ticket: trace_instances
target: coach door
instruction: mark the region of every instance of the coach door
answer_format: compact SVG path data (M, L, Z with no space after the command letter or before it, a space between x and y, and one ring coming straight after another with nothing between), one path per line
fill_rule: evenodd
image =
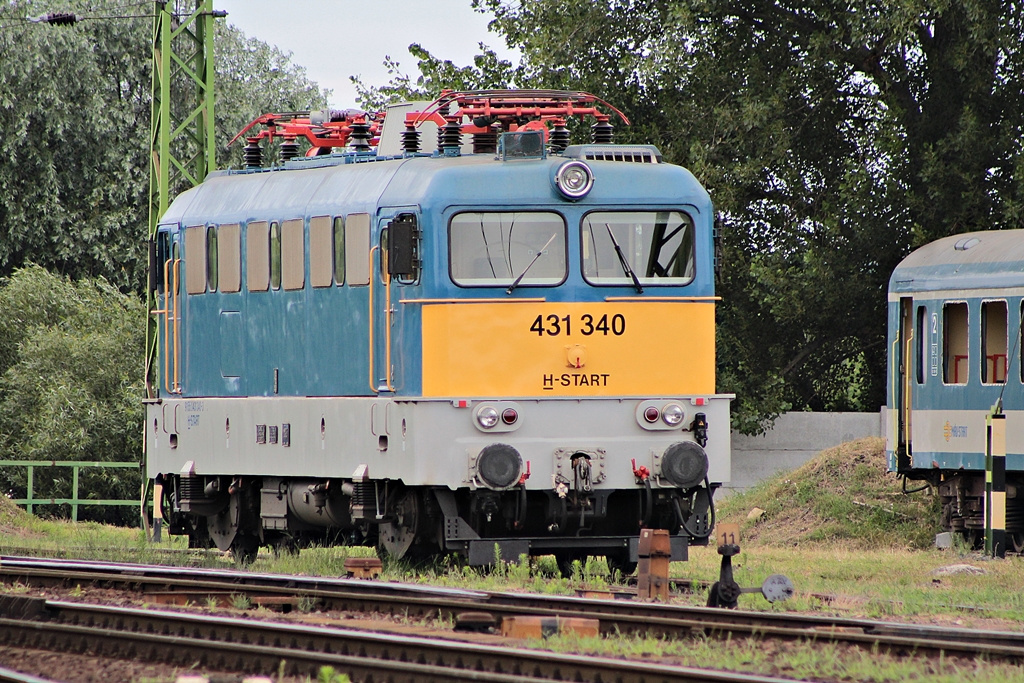
M895 398L895 407L897 411L897 420L896 451L898 468L902 469L910 466L910 456L912 452L911 426L912 414L912 376L914 369L913 349L914 345L913 300L909 297L902 297L900 301L899 318L899 336L897 342L897 352L898 356Z

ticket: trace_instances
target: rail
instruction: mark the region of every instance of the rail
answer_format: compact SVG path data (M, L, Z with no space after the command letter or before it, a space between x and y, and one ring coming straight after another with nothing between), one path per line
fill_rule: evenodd
M34 507L42 505L56 505L67 504L71 506L72 520L78 521L78 506L100 505L115 506L140 505L139 500L95 499L83 499L79 497L79 472L81 468L92 467L122 469L131 468L138 469L140 465L136 462L71 461L37 460L0 460L0 467L27 467L26 498L12 499L13 503L26 506L26 510L32 515ZM35 469L41 467L72 467L72 498L39 498L34 496L34 479Z
M262 598L280 605L285 597L314 602L321 611L356 612L412 618L455 618L460 614L485 612L497 621L513 616L597 619L602 634L633 633L669 638L689 638L696 634L712 634L723 639L749 637L778 640L807 640L837 643L871 652L882 651L924 654L931 657L956 656L1024 661L1024 633L943 627L818 614L747 611L650 602L517 593L490 592L412 584L394 584L342 578L275 575L207 569L101 562L25 558L0 555L0 578L4 583L37 586L88 584L144 592L147 603L171 605L202 605L215 598L226 599L236 595L248 595L256 605ZM636 680L623 677L599 680ZM564 680L591 680L578 678L560 678Z

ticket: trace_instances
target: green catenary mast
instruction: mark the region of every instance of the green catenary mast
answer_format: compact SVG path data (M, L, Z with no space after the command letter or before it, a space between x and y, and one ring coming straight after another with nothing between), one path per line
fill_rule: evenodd
M153 59L151 120L150 193L148 236L152 247L159 219L167 209L172 195L201 183L216 166L214 135L214 19L226 16L226 12L213 10L213 0L178 0L174 2L156 1L153 29ZM156 317L150 312L147 324L146 369L147 399L156 397ZM155 309L154 292L150 286L147 298L150 311ZM150 268L159 267L151 257ZM156 274L150 272L150 283Z

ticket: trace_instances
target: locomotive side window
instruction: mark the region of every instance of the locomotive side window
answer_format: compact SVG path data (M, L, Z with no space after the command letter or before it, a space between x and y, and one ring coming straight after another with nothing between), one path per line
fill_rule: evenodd
M948 384L966 384L969 376L969 365L968 304L963 302L945 304L943 308L943 381Z
M345 258L348 281L351 286L368 286L370 281L370 267L369 263L370 243L370 215L365 213L348 214L345 223Z
M582 222L583 274L588 283L598 285L634 285L632 271L642 285L681 285L690 283L694 276L695 262L693 222L688 215L677 211L631 211L627 212L593 212L586 215Z
M253 221L248 224L246 229L247 273L247 286L249 291L268 291L270 282L270 266L268 246L269 228L267 221Z
M281 237L280 224L275 221L270 224L269 260L270 268L270 287L275 290L281 289Z
M166 280L170 275L170 264L167 263L171 259L170 248L170 237L169 233L165 231L158 232L156 243L155 266L154 270L156 291L162 294L167 286Z
M241 284L240 226L238 223L220 225L219 229L218 246L218 266L220 291L227 293L240 292Z
M216 226L211 226L207 228L206 244L207 246L207 283L208 291L215 292L218 287L218 275L219 271L218 254L218 230Z
M297 290L305 287L305 258L304 235L304 219L291 219L283 222L281 226L281 271L282 283L285 290Z
M207 280L207 259L206 236L206 225L185 227L186 287L187 294L197 294L206 292Z
M1006 301L987 301L982 303L981 310L981 347L980 366L982 382L989 384L1000 384L1006 382L1008 366L1008 310Z
M331 220L329 216L316 216L310 218L310 283L312 287L317 288L330 287L333 283L333 268L334 246Z
M345 267L346 263L345 221L343 216L338 216L334 218L333 229L333 242L334 256L333 260L334 274L334 282L338 285L344 284L345 280L346 271Z
M474 286L508 286L520 279L518 285L558 285L565 279L567 273L565 220L558 214L550 212L468 212L458 214L452 218L449 231L450 275L455 284Z

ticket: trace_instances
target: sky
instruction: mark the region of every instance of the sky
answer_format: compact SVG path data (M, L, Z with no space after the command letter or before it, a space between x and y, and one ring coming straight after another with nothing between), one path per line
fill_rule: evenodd
M408 44L418 43L436 57L452 61L457 67L470 65L481 41L503 58L516 63L519 54L509 50L500 36L487 30L487 24L494 17L473 11L469 0L214 0L214 9L228 11L227 21L247 34L292 54L292 63L306 68L308 77L333 93L329 100L330 108L343 109L356 106L355 91L349 77L358 75L366 86L384 85L390 79L383 64L386 55L399 62L402 72L416 77L416 60L408 51Z

